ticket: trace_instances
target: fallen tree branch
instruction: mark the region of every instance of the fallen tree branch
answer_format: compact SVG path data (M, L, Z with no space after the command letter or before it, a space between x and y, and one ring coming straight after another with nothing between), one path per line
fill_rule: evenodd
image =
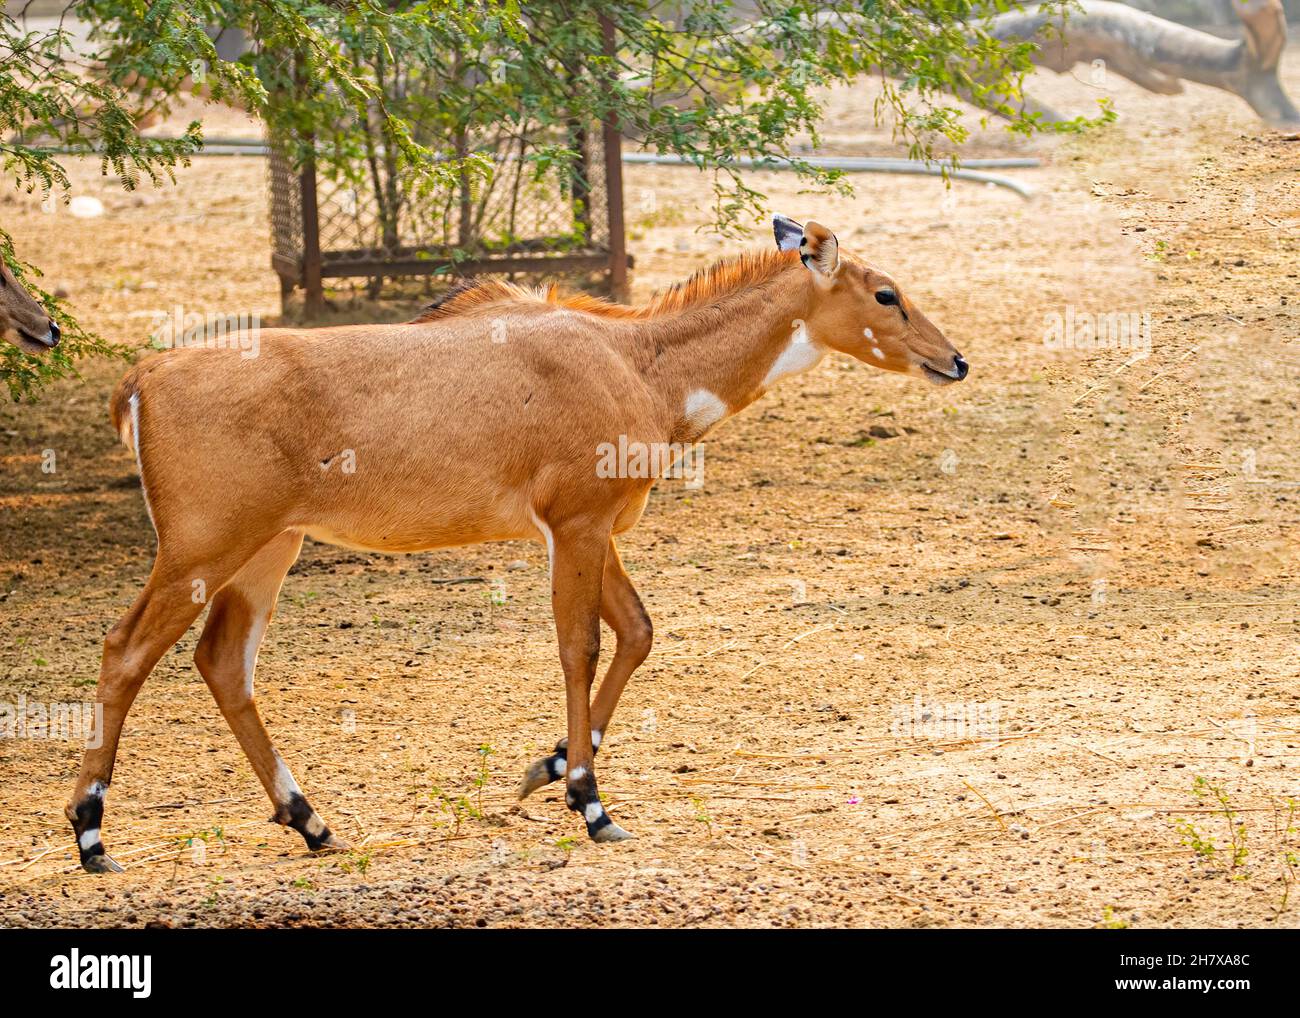
M1033 62L1062 74L1078 64L1102 61L1106 72L1113 72L1156 94L1181 93L1184 80L1222 89L1242 97L1270 126L1289 129L1300 127L1300 112L1279 84L1278 67L1287 36L1285 16L1280 0L1243 0L1232 4L1245 29L1243 39L1222 39L1108 0L1083 0L1063 20L1058 11L1032 7L998 16L991 25L991 34L1000 39L1033 39L1040 42ZM1023 106L1037 109L1047 119L1061 119L1051 111L1029 101Z

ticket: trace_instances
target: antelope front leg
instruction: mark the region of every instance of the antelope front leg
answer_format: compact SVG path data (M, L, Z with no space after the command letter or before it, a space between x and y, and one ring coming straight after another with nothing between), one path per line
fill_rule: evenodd
M590 691L599 654L601 592L608 531L593 535L591 529L557 529L553 532L552 599L561 662L565 676L568 740L565 766L567 807L583 816L590 839L600 842L623 840L632 836L609 819L600 801L593 768L594 759L590 712Z
M622 564L612 537L606 552L603 575L600 615L616 634L617 641L615 654L600 685L591 709L592 745L593 756L597 753L622 691L634 671L648 656L652 641L652 625ZM552 754L537 760L527 769L518 790L521 801L538 788L564 777L568 763L568 738L559 740Z

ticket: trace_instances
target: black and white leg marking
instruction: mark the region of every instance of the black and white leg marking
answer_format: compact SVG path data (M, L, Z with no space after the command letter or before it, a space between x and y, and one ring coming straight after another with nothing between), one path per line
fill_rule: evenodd
M69 814L77 839L81 867L86 871L94 873L107 872L123 872L123 868L106 853L100 834L107 784L97 781L92 784L87 794Z
M583 815L590 839L597 842L610 842L628 839L633 836L611 820L600 801L594 774L582 766L571 768L566 777L567 784L565 800L568 808Z
M332 833L310 805L285 765L277 755L278 767L275 784L276 812L271 821L292 828L302 836L311 852L326 849L346 849L346 844Z
M290 827L302 835L310 850L317 851L327 847L332 847L333 835L302 794L296 791L286 804L280 806L272 820L282 825Z
M548 784L566 777L567 769L567 751L568 741L567 737L560 740L556 745L552 755L539 759L528 767L517 791L518 800L523 800L534 791ZM602 737L601 731L592 730L593 757L598 752Z

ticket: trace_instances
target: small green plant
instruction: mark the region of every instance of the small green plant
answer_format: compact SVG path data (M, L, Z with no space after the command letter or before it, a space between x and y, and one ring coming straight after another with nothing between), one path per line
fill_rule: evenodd
M372 857L370 852L356 849L351 849L339 856L336 862L337 867L344 873L356 872L361 875L367 873Z
M421 811L421 802L426 796L425 787L428 777L426 770L415 758L412 752L408 757L407 768L410 774L409 790L412 798L411 822L414 823Z
M1300 854L1295 841L1297 833L1297 802L1289 797L1285 799L1286 809L1280 822L1275 812L1274 818L1279 844L1279 859L1281 866L1280 880L1282 884L1282 894L1273 919L1277 918L1288 909L1290 895L1297 878L1296 870L1300 863Z
M484 789L490 781L490 771L488 763L488 759L495 751L491 744L480 744L477 751L479 756L479 770L473 782L476 793L476 801L478 813L482 816L482 795Z
M225 877L217 876L209 879L209 893L202 903L203 907L210 909L215 908L219 901L221 886L225 881Z
M482 815L469 800L467 796L456 796L448 793L438 786L434 786L430 792L433 799L449 817L453 826L452 837L458 836L462 824L466 818L478 819Z
M314 890L314 885L310 878L303 876L295 879L291 882L291 886L300 890Z
M712 827L713 823L713 819L707 811L705 804L699 797L691 796L690 801L695 810L694 819L698 822L703 823L706 827L708 836L712 837L713 831Z
M177 851L173 861L171 883L175 882L180 861L187 850L193 862L201 866L206 860L206 851L209 844L216 841L224 852L226 845L223 827L217 826L176 838Z
M1129 928L1129 923L1124 920L1116 918L1112 906L1108 905L1103 907L1102 920L1097 924L1097 928L1110 929L1125 929Z
M1189 819L1176 821L1175 827L1183 836L1183 841L1205 862L1214 866L1233 879L1246 879L1249 875L1244 868L1248 855L1246 825L1232 807L1229 794L1223 786L1211 782L1203 776L1197 776L1193 786L1193 795L1203 804L1209 805L1215 814L1223 819L1227 833L1226 845L1220 846L1212 835L1203 834Z
M572 836L564 836L555 840L554 845L564 853L564 860L563 865L567 866L577 845L576 839Z
M491 781L489 759L497 750L485 742L477 747L478 767L472 782L473 790L473 800L467 795L458 795L451 793L436 785L430 789L429 797L439 810L447 815L452 825L452 837L458 836L462 825L466 819L481 820L485 815L483 804L483 793ZM417 790L415 807L418 811L419 794Z

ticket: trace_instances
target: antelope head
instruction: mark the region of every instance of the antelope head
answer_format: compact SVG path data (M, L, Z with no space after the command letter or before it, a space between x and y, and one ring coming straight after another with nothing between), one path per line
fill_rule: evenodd
M58 344L60 337L60 328L47 314L41 304L26 291L13 275L7 265L0 258L0 332L5 339L27 352L37 354L43 354Z
M780 250L798 250L803 263L812 276L812 307L805 324L812 342L850 355L863 362L891 371L921 376L940 386L963 380L968 372L968 364L943 334L904 294L889 275L840 251L834 233L812 220L804 226L783 216L774 217L774 233Z

